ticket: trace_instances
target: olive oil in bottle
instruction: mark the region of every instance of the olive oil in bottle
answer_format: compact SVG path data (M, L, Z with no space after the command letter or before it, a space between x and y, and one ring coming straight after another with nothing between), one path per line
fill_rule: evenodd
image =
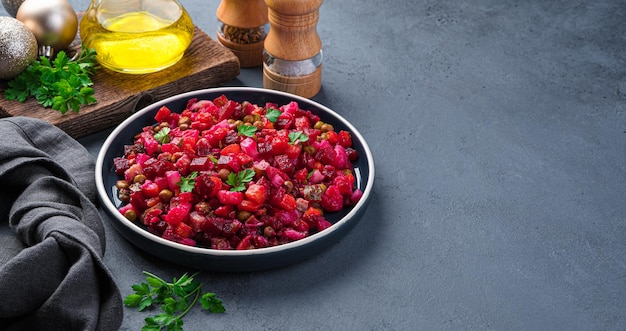
M118 72L134 74L141 74L155 72L170 67L179 61L190 44L193 36L194 26L188 13L177 0L93 0L82 19L80 25L80 36L86 47L95 49L99 63L104 67Z

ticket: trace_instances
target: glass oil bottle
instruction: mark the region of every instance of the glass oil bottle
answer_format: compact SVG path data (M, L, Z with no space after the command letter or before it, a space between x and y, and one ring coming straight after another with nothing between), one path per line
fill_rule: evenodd
M80 23L80 36L85 46L96 50L98 62L104 67L117 72L133 74L142 74L155 72L171 66L180 60L191 43L194 31L194 25L187 11L177 0L92 0Z

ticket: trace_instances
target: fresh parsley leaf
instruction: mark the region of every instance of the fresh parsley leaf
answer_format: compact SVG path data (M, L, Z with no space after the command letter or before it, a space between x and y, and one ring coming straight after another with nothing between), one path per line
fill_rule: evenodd
M197 177L198 173L194 171L186 177L181 177L181 179L178 185L181 189L181 192L190 192L193 190L195 183L195 178Z
M154 136L154 137L158 142L162 144L170 142L170 136L169 138L170 128L168 127L162 127Z
M295 144L299 142L304 142L308 141L309 137L301 131L293 131L288 134L290 140L289 144Z
M59 51L53 61L44 56L33 62L19 74L7 83L8 88L4 92L4 97L9 100L16 100L24 103L31 95L44 107L56 110L64 114L69 110L78 112L81 106L95 103L94 91L92 87L93 83L89 76L94 74L98 66L95 49L86 49L83 44L79 57L75 60L70 59L64 51Z
M254 136L254 135L257 130L258 129L254 126L248 125L238 125L237 128L238 134L244 135L248 137L250 137Z
M161 312L152 316L144 318L145 323L141 330L144 331L159 331L165 329L169 331L183 331L183 318L195 305L199 298L202 308L212 313L221 313L226 312L221 300L216 297L214 293L210 292L204 292L201 283L194 279L197 274L190 276L186 274L170 283L153 274L143 271L146 278L146 282L132 285L133 293L124 298L124 304L129 307L139 307L140 311L153 305L160 304Z
M212 312L213 313L221 313L225 312L225 309L223 305L221 300L216 297L215 293L207 292L202 295L200 299L200 302L203 308L208 310Z
M276 122L281 114L280 110L272 108L269 108L266 113L266 117L269 121L273 123Z
M245 190L245 183L249 182L253 179L255 174L254 170L250 169L246 169L237 173L231 172L228 176L226 183L231 186L230 191L240 192Z

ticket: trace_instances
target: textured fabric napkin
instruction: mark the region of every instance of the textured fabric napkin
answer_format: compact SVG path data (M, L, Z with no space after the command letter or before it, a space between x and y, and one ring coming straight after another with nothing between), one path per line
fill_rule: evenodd
M43 121L24 117L0 118L0 222L6 222L25 247L16 254L15 249L5 252L0 243L0 261L5 261L0 267L0 330L117 330L121 325L123 309L121 296L111 274L102 260L105 247L105 237L104 228L95 205L95 187L93 158L79 143L54 126Z

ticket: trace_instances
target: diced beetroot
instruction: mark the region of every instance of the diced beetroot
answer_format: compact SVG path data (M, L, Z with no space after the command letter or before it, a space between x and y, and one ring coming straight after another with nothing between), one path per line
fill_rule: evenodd
M239 144L235 143L234 144L230 144L222 148L220 152L221 155L227 155L236 154L241 152L241 148Z
M237 206L237 209L241 211L255 212L258 211L261 206L261 204L259 204L250 200L243 199Z
M192 207L190 203L186 202L181 203L175 207L170 209L168 213L166 214L165 219L171 226L175 226L184 221L188 217Z
M351 148L346 148L346 151L348 155L348 157L350 161L354 161L358 159L358 153L355 149Z
M174 233L180 237L183 238L189 238L196 234L195 233L192 228L192 227L185 223L182 222L180 223L174 227Z
M317 223L317 227L318 231L322 231L332 226L332 223L328 222L325 218L321 217L320 217L316 219Z
M218 123L209 130L210 131L203 135L213 147L219 147L219 145L222 140L227 135L230 130L229 126L225 128L223 127L218 127L219 123Z
M227 239L223 238L211 238L211 247L212 249L221 250L230 250L233 248L232 247Z
M234 214L235 206L233 205L221 205L214 210L214 214L217 216L228 218L228 217L232 217Z
M198 194L204 199L206 199L217 196L217 193L221 190L223 185L221 179L217 177L206 174L200 174L195 180L194 188Z
M327 142L325 143L321 143L317 149L315 156L315 158L324 164L328 165L329 163L330 165L334 164L334 160L336 156L336 153L333 147L325 140L321 142Z
M189 217L188 221L191 228L196 232L202 232L205 226L205 222L207 221L207 217L203 215L197 211L194 210L189 213Z
M154 118L158 122L165 122L168 120L171 113L170 109L166 106L162 106L157 112Z
M348 200L348 205L353 205L357 203L361 198L363 194L363 193L360 189L356 189L350 196Z
M288 226L293 222L298 219L299 215L297 211L295 210L290 211L280 210L275 213L275 218L284 226Z
M335 153L335 157L334 157L332 165L337 169L341 169L345 168L348 163L348 155L344 147L340 145L335 145L334 149Z
M280 208L286 211L292 211L296 209L296 200L293 195L289 194L284 194L279 204Z
M288 147L289 143L289 139L287 135L283 134L281 135L277 135L272 138L271 143L271 152L274 156L282 154Z
M128 159L120 157L114 157L113 162L114 168L117 176L123 176L125 171L129 168L129 164Z
M181 244L188 246L193 246L191 247L197 246L197 245L196 241L191 238L180 238L178 242Z
M340 136L339 143L339 144L345 148L348 148L352 146L352 139L351 135L348 131L342 130L339 133L339 138Z
M197 171L197 172L204 171L208 171L212 169L214 164L210 158L206 156L202 156L200 157L196 157L191 160L189 167L190 172Z
M142 132L140 136L141 143L142 143L144 147L147 154L152 155L158 152L159 148L159 144L158 142L154 137L152 133L148 132Z
M343 197L341 193L336 185L330 185L326 190L322 196L321 205L326 211L340 211L343 207Z
M353 187L353 183L350 180L348 176L340 175L335 177L334 177L332 181L332 185L336 186L338 189L341 195L346 196L348 196L352 194Z
M164 176L166 172L171 170L175 170L174 166L171 162L161 159L150 158L144 162L142 166L142 171L145 176L149 179L153 179L158 176Z
M147 208L146 200L144 195L143 195L142 191L135 191L130 194L130 199L129 203L133 206L135 210L141 213L142 212Z
M167 179L163 176L159 176L154 178L154 183L158 185L159 191L166 189L169 189L169 185Z
M293 113L285 112L283 112L278 118L276 122L276 124L277 128L284 129L289 129L293 126L294 120L294 118Z
M295 125L296 130L298 130L302 131L308 128L310 128L311 125L310 124L308 117L302 116L296 118L294 123Z
M132 183L136 175L141 174L143 169L142 169L141 165L137 164L133 164L124 172L124 176L126 181L130 183Z
M259 153L257 149L257 142L253 139L249 137L247 137L241 141L239 145L240 145L241 150L249 156L253 158L253 160L257 160L259 156Z
M290 241L294 241L302 239L306 237L307 237L308 233L306 232L301 232L294 229L288 228L286 228L281 231L284 236L285 237Z
M285 154L282 154L274 156L274 161L277 168L281 171L285 173L289 173L293 172L294 168L294 162Z
M252 236L250 235L248 235L244 237L237 246L236 249L238 250L242 250L253 249L254 247L252 243Z
M236 219L231 219L219 217L209 217L206 221L204 226L203 231L210 233L215 236L220 236L228 238L235 235L243 226L241 222Z
M253 243L256 248L262 248L270 246L269 240L265 237L260 235L256 235L252 237Z
M181 175L186 176L190 173L189 167L191 162L191 158L187 154L183 154L176 162L175 165L178 170L181 174Z
M275 174L275 175L271 177L271 181L272 186L277 187L281 187L284 183L285 181L283 177L278 174Z
M158 185L152 181L148 180L147 180L141 185L141 189L143 193L146 197L155 197L159 195L160 190Z
M238 192L225 190L221 190L217 192L217 197L220 202L221 203L227 205L236 205L240 204L243 199L244 194L242 192Z
M173 171L168 171L165 173L165 177L167 180L168 186L170 191L174 192L175 191L179 188L178 185L181 179L181 174L177 171L171 170Z
M308 179L309 182L313 184L317 184L323 182L325 178L325 177L318 169L314 169Z
M249 185L245 192L245 197L259 205L264 203L269 195L269 191L267 187L263 185L255 183Z

